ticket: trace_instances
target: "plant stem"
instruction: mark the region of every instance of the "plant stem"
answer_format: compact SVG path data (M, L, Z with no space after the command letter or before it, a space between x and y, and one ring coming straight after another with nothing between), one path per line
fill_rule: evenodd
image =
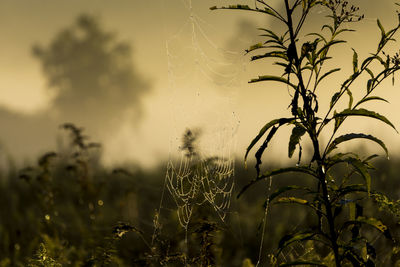
M314 150L314 154L313 158L317 163L317 172L320 183L322 187L323 198L329 227L330 236L330 240L334 254L335 258L336 267L341 267L340 258L337 241L337 235L335 229L334 221L334 217L332 213L332 207L330 202L329 195L326 182L326 175L323 166L324 166L324 162L321 157L317 131L317 124L315 120L314 111L311 106L311 102L307 100L307 94L302 75L301 67L301 63L297 54L296 42L293 29L292 12L289 6L288 0L285 0L285 5L287 17L287 24L289 31L291 44L294 49L294 58L295 64L297 68L297 77L299 81L299 88L296 89L301 91L300 92L302 96L304 105L304 110L306 113L306 118L305 118L308 122L308 133L312 141Z
M326 174L324 170L324 164L319 151L319 143L315 134L312 139L314 150L314 156L317 163L317 172L320 182L322 189L324 203L326 210L326 214L328 222L330 235L330 240L334 254L335 258L336 267L341 267L340 258L337 241L337 235L335 230L334 219L332 212L332 208L327 187L326 180Z
M334 217L333 217L331 204L329 199L329 195L326 182L326 175L323 169L323 161L322 161L319 149L319 143L316 129L317 125L314 119L314 113L310 105L311 103L307 101L306 90L302 77L300 62L297 54L297 50L295 50L295 63L299 71L297 77L298 77L304 104L305 111L307 111L307 115L306 118L309 122L310 129L309 134L313 143L314 151L314 159L317 163L317 171L320 182L322 187L323 199L325 203L326 210L329 227L331 243L335 258L336 266L341 267L337 242L337 237L334 224ZM285 5L288 18L288 25L291 41L295 48L295 39L293 30L292 13L289 6L288 0L285 0Z

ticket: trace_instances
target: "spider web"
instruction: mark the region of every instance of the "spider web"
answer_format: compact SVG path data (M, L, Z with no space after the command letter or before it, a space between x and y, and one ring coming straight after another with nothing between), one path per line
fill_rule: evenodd
M167 61L168 79L168 86L170 94L169 104L172 120L173 131L170 135L169 160L167 164L164 185L157 217L161 214L166 190L174 200L180 226L186 231L185 241L188 245L187 237L188 228L197 208L204 205L209 205L221 221L225 221L230 209L232 194L235 186L234 173L234 155L236 147L238 129L240 122L234 107L237 91L244 82L243 75L249 62L242 49L238 51L233 51L226 49L215 41L218 31L199 15L191 0L175 0L174 4L179 3L186 13L186 20L181 24L180 28L166 35L165 48ZM196 153L191 154L184 150L181 145L182 135L185 129L195 129L200 128L201 134ZM270 207L269 202L264 211L257 266L261 264L265 240L268 217ZM267 183L267 192L271 194L272 178ZM214 104L210 104L210 98Z
M166 178L167 188L173 197L178 208L177 212L180 224L183 228L187 229L195 207L203 205L207 203L211 205L221 220L225 219L226 213L230 207L231 197L234 185L234 177L233 159L211 158L202 159L204 158L189 156L184 156L176 167L172 162L168 162Z
M170 95L170 109L172 120L172 133L170 133L170 155L167 167L164 186L175 201L180 225L187 231L191 219L195 208L204 205L209 205L218 217L224 221L230 206L234 184L234 155L236 146L237 132L240 122L234 111L235 95L239 83L238 78L245 68L245 61L242 51L231 51L214 41L214 36L218 35L217 30L199 15L200 11L195 8L191 0L177 0L173 3L185 11L185 19L178 30L167 33L171 29L164 29L166 33L165 49L166 53L168 73L168 84ZM184 129L195 129L201 131L201 139L196 140L196 153L188 154L182 149L181 142ZM159 211L163 208L162 204L164 196L163 192L160 203ZM226 60L233 57L238 60Z

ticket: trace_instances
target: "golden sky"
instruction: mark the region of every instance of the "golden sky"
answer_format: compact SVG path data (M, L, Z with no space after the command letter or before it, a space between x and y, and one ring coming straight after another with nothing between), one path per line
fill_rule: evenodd
M252 28L257 27L271 27L278 30L277 24L269 19L250 13L231 11L210 11L209 6L242 3L253 4L253 1L205 0L41 0L1 0L0 6L0 105L5 109L24 116L51 111L53 98L46 89L46 81L42 73L39 61L32 56L31 49L34 44L47 45L61 29L72 25L77 16L83 13L97 15L104 29L116 32L119 39L129 42L133 48L133 64L142 77L150 83L151 92L143 97L143 108L142 119L138 122L125 118L116 118L119 126L101 137L105 147L105 163L135 160L149 167L177 152L181 136L186 127L201 128L203 134L201 144L204 154L235 154L242 157L249 142L266 122L288 113L289 96L285 87L272 84L247 84L248 79L271 72L271 65L267 63L251 63L243 51L254 42L262 40ZM345 70L351 70L352 47L357 50L361 59L374 49L379 35L376 18L380 18L387 30L397 22L392 1L359 0L354 2L367 17L357 28L358 32L348 34L349 43L334 51L338 58L337 63ZM53 141L46 147L27 147L24 142L35 142L34 138L23 132L18 134L0 135L1 144L8 152L16 150L19 157L26 150L27 155L43 152L55 145ZM396 84L394 88L388 82L376 93L389 99L392 104L373 106L400 128L400 93ZM400 137L381 124L372 124L362 119L349 124L348 129L357 132L367 129L392 145L393 154L400 143ZM329 103L330 97L345 76L339 74L322 88L321 105ZM284 136L272 144L271 152L283 158L287 157L287 141L290 133L282 131ZM320 14L315 13L306 28L315 30ZM14 125L21 122L10 120L5 127L19 129L25 127ZM91 133L95 140L98 133Z

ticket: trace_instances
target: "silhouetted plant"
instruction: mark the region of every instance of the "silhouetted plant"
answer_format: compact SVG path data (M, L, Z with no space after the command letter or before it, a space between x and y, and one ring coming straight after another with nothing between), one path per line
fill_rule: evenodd
M62 265L52 258L49 254L44 243L40 243L39 247L33 259L31 259L28 265L30 267L61 267Z
M395 205L381 192L375 192L371 186L371 178L370 171L373 167L370 161L378 155L363 157L356 153L337 153L335 149L344 142L356 139L365 139L375 142L388 154L387 146L379 139L366 133L351 133L337 136L338 131L346 120L355 117L368 117L385 123L393 128L396 128L387 118L373 111L360 107L367 102L378 101L387 101L381 97L372 95L376 88L386 79L390 77L400 69L400 54L388 55L384 50L400 28L400 23L387 32L378 19L377 24L381 33L381 37L376 50L361 61L357 53L353 48L352 71L348 78L338 85L337 91L333 94L326 113L319 112L319 94L322 80L341 70L340 68L325 69L325 63L336 59L329 56L331 48L347 41L337 38L344 33L355 31L343 25L362 20L364 16L358 14L358 8L343 0L284 0L284 12L279 12L266 0L256 0L254 8L247 5L231 5L224 7L211 7L211 9L229 9L251 11L274 17L286 27L284 31L277 33L270 29L259 29L267 40L250 47L246 52L251 53L265 49L263 54L252 56L251 61L270 58L276 59L275 64L282 68L283 76L263 75L251 80L250 83L271 81L283 83L292 91L290 105L291 116L272 120L263 127L248 147L245 156L245 161L249 153L260 140L265 139L255 154L257 177L241 190L239 196L254 184L276 175L291 172L305 174L314 179L314 185L309 187L296 184L280 188L268 196L266 204L292 203L309 207L315 213L315 222L311 227L286 235L280 240L276 254L272 258L271 265L278 265L283 251L296 243L308 241L328 249L330 253L325 257L309 257L306 253L290 262L284 263L280 266L299 265L334 266L374 266L378 256L370 236L363 230L371 226L390 240L394 246L398 245L387 227L380 219L367 215L364 209L366 201L372 199L382 207L394 209ZM262 172L261 167L263 154L277 130L283 126L293 127L289 142L288 157L292 157L297 147L299 147L298 165ZM330 23L321 25L321 31L305 34L309 41L301 43L298 38L312 10L319 7L329 12ZM301 164L302 136L309 136L314 152L311 159L307 164ZM367 79L361 98L354 99L352 92L355 82L365 75ZM343 163L348 164L349 172L341 177L333 177L333 168ZM321 145L321 134L329 132L330 137L326 145ZM337 104L345 100L348 95L347 109L337 110ZM357 183L357 175L365 179L363 184ZM295 196L281 196L295 190Z

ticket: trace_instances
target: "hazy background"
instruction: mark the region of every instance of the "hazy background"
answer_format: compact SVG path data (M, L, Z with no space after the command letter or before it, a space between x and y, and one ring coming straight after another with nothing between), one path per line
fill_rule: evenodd
M253 1L193 0L84 0L35 1L25 0L1 0L0 5L0 142L3 156L11 156L19 163L29 162L39 154L55 148L58 140L62 140L59 125L68 121L84 127L91 140L103 143L103 163L110 164L136 161L147 168L164 161L179 151L180 140L185 128L201 128L202 136L200 147L203 153L242 157L248 144L262 126L271 119L288 114L289 96L286 87L270 83L246 84L252 78L272 71L269 62L249 63L249 56L244 56L244 49L261 40L255 27L269 27L278 31L279 24L254 13L231 11L210 11L209 6L239 3L253 4ZM397 19L392 1L359 0L354 2L367 18L356 27L358 32L345 35L350 42L334 50L343 69L351 71L351 46L358 51L360 60L374 50L380 34L375 22L378 16L387 30L393 27ZM393 154L398 152L400 137L388 128L361 118L347 124L348 129L358 132L366 130L387 142ZM370 106L390 119L399 129L400 91L397 83L393 88L388 81L376 93L388 98L392 104ZM343 73L323 85L320 105L325 107L347 74ZM286 159L289 130L272 144L271 151L278 156ZM315 26L323 15L315 12L305 29L320 31ZM360 90L365 90L364 83L360 83ZM393 51L399 48L392 45Z

